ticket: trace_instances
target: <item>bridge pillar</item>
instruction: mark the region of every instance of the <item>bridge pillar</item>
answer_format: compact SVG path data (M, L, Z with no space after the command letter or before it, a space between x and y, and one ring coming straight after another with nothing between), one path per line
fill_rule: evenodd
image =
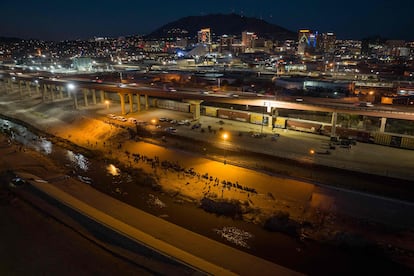
M65 88L67 93L67 98L71 98L71 94L70 90L66 84Z
M137 94L137 111L140 112L141 110L141 98L140 94Z
M7 94L7 79L5 78L2 79L3 83L4 93Z
M46 100L47 86L44 82L43 86L42 95L42 102L44 102Z
M40 95L40 84L36 83L35 84L35 88L37 96L38 95Z
M15 80L11 79L10 84L11 92L13 93L14 92Z
M133 97L132 93L128 93L129 108L129 112L132 113L133 111L133 106L134 102L133 101Z
M15 84L15 80L11 79L10 84L11 92L13 93L14 92Z
M53 102L55 99L55 93L56 85L51 84L50 87L50 91L51 101Z
M100 99L101 103L105 103L105 95L103 90L100 90Z
M13 82L12 78L8 78L10 79L7 79L7 81L9 88L11 91L12 94L13 90Z
M88 96L87 98L88 94L87 96L88 92L88 89L82 89L83 94L84 98L84 103L87 108L88 104Z
M126 114L125 109L125 95L121 93L118 93L119 97L120 97L121 107L121 114L124 115Z
M6 90L6 94L8 94L8 90L11 86L10 82L11 84L11 79L9 78L5 78L7 79L4 79L5 88Z
M63 97L63 93L64 87L62 86L58 86L59 94L60 99L61 99L65 98Z
M77 91L74 91L72 95L74 102L74 109L78 110L76 109L80 108L78 106L77 94Z
M387 118L383 117L381 119L380 132L383 132L381 133L385 132L386 122L387 122Z
M337 112L332 112L332 117L331 121L332 125L331 130L331 137L332 137L336 136L336 132L337 116Z
M30 82L29 81L25 81L26 88L28 92L29 96L30 98L31 96L31 89Z
M22 96L23 94L22 82L20 79L18 82L19 91L19 95Z
M148 96L149 95L145 94L145 110L148 110L149 108Z
M268 118L267 123L268 121L267 127L271 129L273 129L273 117L268 115L264 115L267 116L267 120Z
M91 89L92 95L92 100L94 105L96 105L97 104L96 93L95 89Z
M200 117L200 106L203 101L204 100L183 100L186 102L190 103L190 111L193 115L193 119L196 120L198 120Z

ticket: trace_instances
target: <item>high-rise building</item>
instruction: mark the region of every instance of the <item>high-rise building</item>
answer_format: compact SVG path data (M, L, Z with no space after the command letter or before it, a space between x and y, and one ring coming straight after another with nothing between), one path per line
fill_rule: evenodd
M242 31L242 45L247 48L254 48L254 42L257 38L257 35L253 32L244 31L243 33Z
M210 28L204 28L199 31L198 32L198 43L202 43L211 44L211 32Z
M233 36L223 35L220 37L220 41L219 52L226 52L224 51L230 52L232 51L232 47L234 42L234 38Z
M335 50L336 35L332 32L326 32L328 33L323 33L318 36L317 41L317 50L324 53L333 53Z
M318 32L314 32L308 29L300 29L298 35L298 49L297 51L299 55L303 55L306 53L312 53L315 51L317 44L317 40Z

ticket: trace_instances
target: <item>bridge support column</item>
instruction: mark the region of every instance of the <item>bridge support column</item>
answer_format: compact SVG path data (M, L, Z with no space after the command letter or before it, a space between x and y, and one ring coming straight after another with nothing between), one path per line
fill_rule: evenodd
M145 110L148 110L149 108L148 96L149 95L145 94Z
M196 120L198 120L200 117L200 106L203 101L204 100L183 100L186 102L190 103L190 111L193 115L193 119Z
M126 114L125 109L125 95L121 93L118 93L119 97L120 95L121 109L121 114L124 115Z
M11 80L10 78L6 78L5 80L4 78L5 88L6 94L9 94L9 90L10 91L12 86L11 84Z
M64 87L62 86L58 86L59 94L60 99L63 99L64 98L63 93Z
M35 90L37 95L40 95L40 84L36 83L35 84Z
M2 79L3 83L3 89L5 94L7 94L7 79L5 78Z
M51 84L50 87L50 91L51 99L52 103L55 99L55 95L56 85Z
M15 84L15 80L11 79L10 86L12 94L13 93L14 93Z
M383 117L381 119L380 132L383 132L381 133L385 132L386 122L387 122L387 118Z
M22 82L20 79L18 82L19 91L19 95L22 96L23 94Z
M97 104L96 93L95 89L91 89L92 95L92 100L94 105L96 105Z
M67 87L69 86L65 86L66 91L67 93L67 97L70 98L71 98L71 93L69 88Z
M336 136L336 132L337 116L337 112L333 112L332 115L331 124L332 122L331 133L331 137L332 137Z
M84 103L87 108L88 104L88 96L87 98L88 94L87 96L88 92L88 89L82 89L83 94L84 98Z
M47 85L45 84L43 84L42 97L42 102L45 102L46 98L47 89Z
M3 85L5 94L7 94L8 84L8 79L4 78L3 79Z
M101 103L105 103L105 95L103 90L100 90L100 99Z
M129 108L129 112L132 113L133 111L133 103L134 105L133 98L133 94L129 93L128 94Z
M77 94L77 91L74 91L72 95L74 102L74 109L78 110L76 109L80 108L78 106Z
M268 115L264 115L267 116L267 122L268 122L267 126L269 129L273 129L273 117Z
M31 96L31 91L30 82L28 81L23 82L25 83L26 89L29 95L30 98Z
M13 92L13 82L12 78L9 78L8 81L9 88L11 93Z
M137 111L140 112L141 110L141 97L138 93L137 95Z

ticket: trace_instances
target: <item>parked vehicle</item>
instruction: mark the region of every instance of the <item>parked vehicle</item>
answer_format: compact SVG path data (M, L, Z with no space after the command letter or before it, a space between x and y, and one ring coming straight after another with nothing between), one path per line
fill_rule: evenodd
M137 120L134 118L128 118L128 122L135 124L137 124Z
M176 133L177 131L177 129L172 127L169 127L165 128L165 131L168 133Z

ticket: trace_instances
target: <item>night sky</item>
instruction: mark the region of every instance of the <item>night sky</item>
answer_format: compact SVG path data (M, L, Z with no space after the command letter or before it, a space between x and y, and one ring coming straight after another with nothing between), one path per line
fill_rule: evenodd
M185 16L204 15L215 13L235 13L251 17L257 17L296 32L299 28L307 28L323 32L334 31L341 40L347 38L360 39L368 36L377 35L391 39L414 40L414 0L350 0L346 1L324 0L248 0L196 0L192 1L134 0L101 1L93 0L67 0L63 1L31 0L0 0L0 36L26 38L34 38L48 40L84 39L96 36L114 37L148 33L165 24Z

